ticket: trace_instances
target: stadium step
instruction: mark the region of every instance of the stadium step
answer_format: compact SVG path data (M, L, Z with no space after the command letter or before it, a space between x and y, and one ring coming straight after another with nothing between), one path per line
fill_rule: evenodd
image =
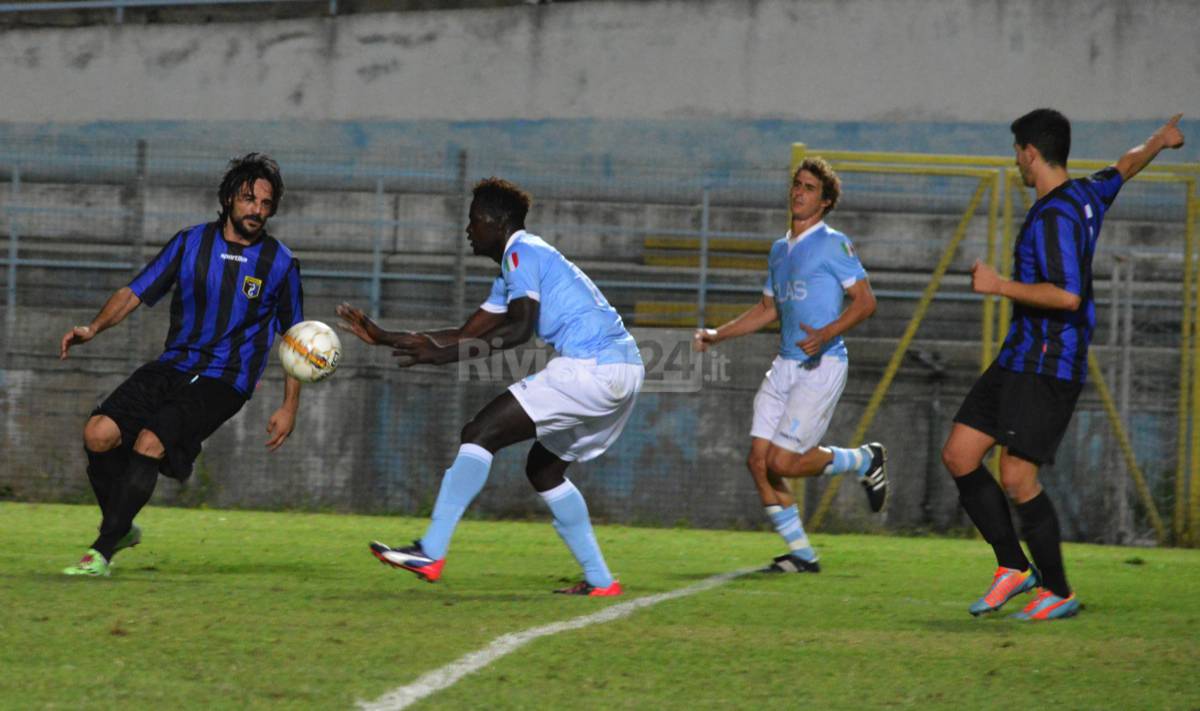
M634 324L640 326L677 327L695 327L697 322L697 304L693 302L642 300L634 303ZM725 303L708 304L706 310L706 326L712 327L726 322L734 318L753 305L752 300L744 303L729 304ZM778 321L774 321L763 330L778 331L779 326Z
M724 238L713 238L708 241L708 267L713 268L765 271L767 264L767 256L772 245L772 241ZM644 241L643 263L650 266L696 268L700 263L700 242L698 238L663 236L649 236Z

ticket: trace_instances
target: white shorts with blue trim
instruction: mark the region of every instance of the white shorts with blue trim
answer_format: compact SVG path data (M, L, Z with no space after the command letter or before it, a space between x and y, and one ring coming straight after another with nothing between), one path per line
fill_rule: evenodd
M599 365L595 359L579 359L560 356L552 359L544 369L513 384L508 388L536 426L537 439L546 449L564 461L587 461L598 457L616 441L632 412L637 395L643 384L645 372L641 364L616 363Z
M841 358L824 356L816 367L806 368L802 362L777 356L766 374L754 400L754 414L750 437L770 440L772 444L796 453L803 453L819 444L827 431L837 404L846 384L849 363Z

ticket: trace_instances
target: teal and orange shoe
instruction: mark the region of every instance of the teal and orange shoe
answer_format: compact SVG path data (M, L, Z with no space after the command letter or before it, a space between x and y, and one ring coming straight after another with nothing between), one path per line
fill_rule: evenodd
M1032 590L1037 587L1040 581L1036 571L1031 567L1025 571L1002 567L998 567L994 575L993 583L985 595L970 606L969 611L971 615L976 616L996 611L1014 597L1018 595Z
M1027 605L1023 610L1010 616L1014 619L1026 621L1038 621L1060 619L1072 617L1078 614L1081 607L1074 593L1065 598L1059 596L1048 589L1042 589L1032 602Z

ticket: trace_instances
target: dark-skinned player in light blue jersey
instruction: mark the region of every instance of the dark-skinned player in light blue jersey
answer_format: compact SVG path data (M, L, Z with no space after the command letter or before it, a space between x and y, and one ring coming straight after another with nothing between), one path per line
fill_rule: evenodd
M721 341L756 332L777 319L781 328L780 349L755 398L748 467L768 518L789 549L774 559L765 572L820 573L819 559L805 532L796 502L784 478L854 473L866 491L872 511L882 511L887 500L886 450L879 442L852 448L820 446L848 377L848 353L841 335L872 315L877 304L864 269L848 237L823 222L840 197L840 180L825 160L815 157L804 160L794 173L790 193L791 230L774 243L768 257L768 273L760 302L718 329L697 329L692 343L700 352Z
M1182 147L1184 140L1175 115L1144 143L1129 150L1115 164L1085 178L1070 179L1067 170L1071 133L1068 119L1053 109L1036 109L1011 123L1017 167L1025 185L1036 189L1037 200L1030 209L1015 244L1012 278L1001 278L991 266L977 260L972 270L972 287L976 293L1007 297L1013 304L1013 321L997 358L977 380L958 412L941 456L958 489L961 504L986 541L993 547L998 566L988 591L967 609L974 616L994 612L1020 593L1036 592L1032 601L1013 617L1024 620L1053 620L1075 616L1081 607L1066 577L1061 550L1061 531L1054 506L1037 478L1040 465L1051 464L1073 414L1088 371L1088 350L1095 325L1092 263L1103 219L1122 185L1148 165L1162 149ZM1001 445L999 485L983 464L986 453L997 444ZM1033 565L1025 555L1010 515L1009 500L1015 505Z
M203 441L240 410L251 396L267 364L275 335L304 320L299 264L288 248L265 231L267 222L275 213L284 190L277 163L264 154L252 153L231 162L217 192L221 211L217 221L180 230L129 284L112 295L90 325L73 327L61 340L59 357L65 360L71 347L81 345L122 321L142 303L152 306L173 289L169 329L161 357L140 367L95 409L84 427L83 438L88 462L87 473L102 513L99 535L78 564L63 571L69 575L108 576L114 554L139 543L143 534L133 519L151 498L159 473L181 480L189 477ZM300 382L287 377L283 403L268 420L268 449L278 449L293 431L299 400Z
M611 573L597 543L583 495L564 474L572 462L596 459L616 441L630 416L645 376L639 348L618 314L587 275L543 239L525 230L525 221L532 199L510 182L492 177L475 185L466 232L475 254L490 257L502 267L487 298L462 327L417 333L386 331L349 304L339 306L340 326L369 344L393 347L405 367L420 363L448 364L520 345L535 335L553 347L557 355L542 370L516 382L473 417L462 430L459 451L443 478L426 533L412 545L394 548L376 541L369 548L380 561L432 582L441 577L454 530L465 511L486 483L494 454L502 448L536 438L527 458L526 475L553 515L553 526L582 568L583 581L555 592L586 596L622 595L622 586Z

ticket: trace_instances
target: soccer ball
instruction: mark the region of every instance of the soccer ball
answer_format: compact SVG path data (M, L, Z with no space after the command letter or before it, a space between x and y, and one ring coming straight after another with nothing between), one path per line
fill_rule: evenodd
M341 355L341 345L337 333L326 324L318 321L304 321L294 325L282 336L278 351L281 364L286 373L304 383L318 382L332 375L336 369Z

